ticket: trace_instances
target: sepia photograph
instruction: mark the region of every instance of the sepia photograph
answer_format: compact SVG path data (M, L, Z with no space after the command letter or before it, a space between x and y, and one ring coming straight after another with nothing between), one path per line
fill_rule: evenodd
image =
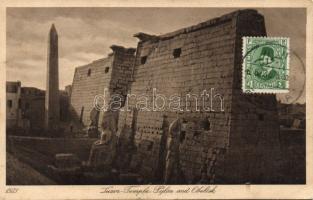
M211 8L7 8L7 79L6 86L7 184L17 185L86 184L287 184L305 184L305 80L306 10L302 8L234 9ZM285 65L272 66L272 72L261 71L261 65L251 64L251 88L259 88L269 93L243 91L241 86L244 81L242 63L246 56L254 62L257 58L273 63L285 58L291 61ZM289 46L281 49L287 54L282 56L272 41L268 41L251 51L253 44L243 56L243 36L261 39L274 37L289 38ZM280 92L280 80L289 79L289 86L285 85L288 94ZM286 77L281 77L280 67L284 68Z
M3 112L4 142L3 162L5 193L21 194L24 186L46 190L42 186L72 187L73 192L81 186L98 188L97 194L114 195L134 195L134 199L156 198L148 195L156 192L158 198L169 198L165 194L180 195L174 198L187 198L183 194L215 194L229 186L259 186L274 187L278 186L305 187L310 183L308 163L310 126L307 104L309 91L307 81L311 56L307 51L312 29L308 29L309 13L307 6L284 7L238 6L229 7L181 6L137 6L94 6L91 2L90 6L68 6L64 7L29 5L5 7L4 49L5 53ZM56 199L62 198L61 189L58 193Z

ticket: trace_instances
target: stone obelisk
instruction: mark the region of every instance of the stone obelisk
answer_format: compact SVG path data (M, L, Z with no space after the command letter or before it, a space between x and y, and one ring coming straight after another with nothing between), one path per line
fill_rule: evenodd
M53 131L58 130L60 117L59 93L59 89L58 58L58 36L54 24L52 24L49 34L48 43L47 66L47 78L46 83L45 106L45 126L46 130L51 131Z

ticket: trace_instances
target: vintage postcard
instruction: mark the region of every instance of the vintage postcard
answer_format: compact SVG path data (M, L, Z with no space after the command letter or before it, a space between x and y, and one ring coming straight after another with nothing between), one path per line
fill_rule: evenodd
M1 154L1 199L230 199L264 199L313 198L312 127L312 95L313 1L221 1L217 2L197 1L156 1L152 2L136 1L16 1L1 1L0 44L2 48L1 55Z

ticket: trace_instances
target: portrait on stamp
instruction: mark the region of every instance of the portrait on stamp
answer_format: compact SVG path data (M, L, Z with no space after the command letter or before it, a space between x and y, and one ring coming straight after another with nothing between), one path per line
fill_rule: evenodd
M243 91L247 93L251 92L262 93L287 93L289 88L289 83L288 79L289 73L289 38L282 38L260 37L243 37L243 79L242 86Z

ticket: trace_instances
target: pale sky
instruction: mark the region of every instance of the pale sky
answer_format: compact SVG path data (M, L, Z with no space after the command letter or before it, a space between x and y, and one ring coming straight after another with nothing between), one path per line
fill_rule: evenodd
M136 47L138 40L132 36L138 32L143 32L157 35L171 32L184 27L190 26L233 11L238 9L231 8L229 9L207 8L7 8L7 81L14 81L21 80L22 86L35 87L45 90L47 54L47 46L48 34L51 24L54 23L58 32L59 38L59 72L60 90L72 83L75 67L87 64L93 61L107 56L111 51L109 47L113 44L120 45L127 47ZM291 51L290 68L290 73L291 77L290 84L290 89L295 88L294 95L300 91L303 85L305 75L304 68L301 64L301 60L305 64L305 34L306 14L305 9L297 9L293 8L287 9L256 9L265 16L266 27L268 36L273 36L290 37L290 47ZM302 96L298 101L304 103L304 92Z

